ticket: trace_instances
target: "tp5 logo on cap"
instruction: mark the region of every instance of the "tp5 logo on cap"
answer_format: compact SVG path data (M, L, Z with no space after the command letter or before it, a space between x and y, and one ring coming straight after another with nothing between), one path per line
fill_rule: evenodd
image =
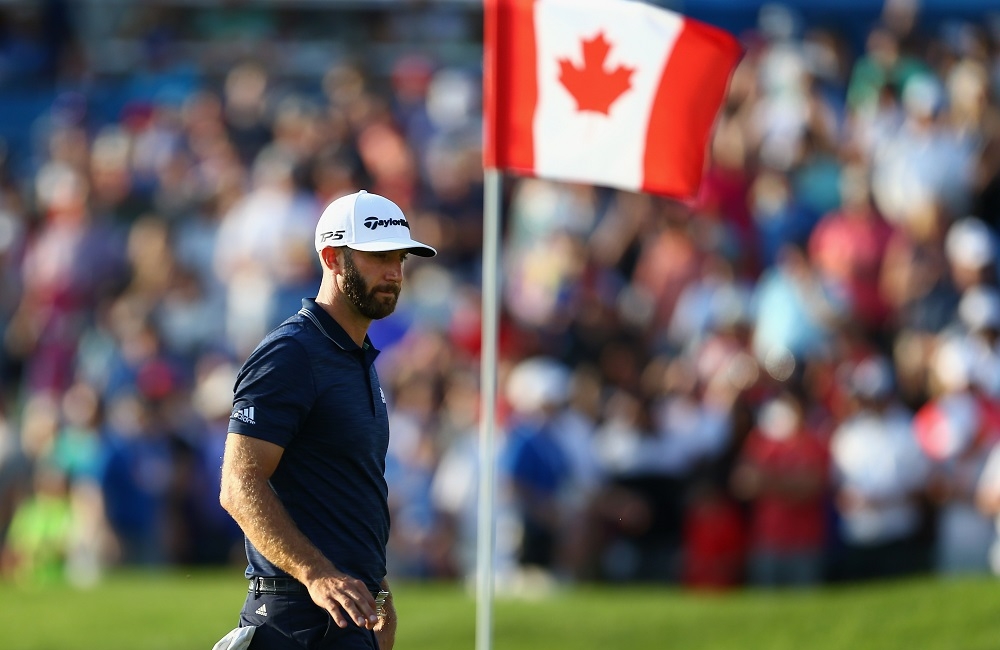
M356 193L339 198L326 207L317 224L315 235L315 247L318 252L329 246L346 246L352 249L371 252L382 251L405 250L416 256L429 257L436 255L435 249L412 238L409 224L399 207L388 199L362 190Z
M325 232L321 234L319 238L321 243L328 241L338 241L344 239L344 231L340 230L335 232Z

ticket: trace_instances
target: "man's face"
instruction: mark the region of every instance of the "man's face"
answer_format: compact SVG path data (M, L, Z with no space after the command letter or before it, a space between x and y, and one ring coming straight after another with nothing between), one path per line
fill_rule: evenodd
M345 247L344 252L344 293L361 315L372 320L382 319L393 313L401 288L401 267L405 254L395 251L384 253L358 253ZM378 276L383 281L370 288L355 260L355 255L364 256L364 266L378 270ZM389 275L399 275L399 282L388 281L385 277L385 265L392 265L396 268Z

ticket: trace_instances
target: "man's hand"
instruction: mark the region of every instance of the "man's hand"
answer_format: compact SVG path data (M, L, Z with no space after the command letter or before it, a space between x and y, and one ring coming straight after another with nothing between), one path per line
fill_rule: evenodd
M336 624L342 628L347 628L351 619L360 627L373 630L379 622L375 609L375 602L364 582L337 571L305 582L312 599L316 604L328 611Z

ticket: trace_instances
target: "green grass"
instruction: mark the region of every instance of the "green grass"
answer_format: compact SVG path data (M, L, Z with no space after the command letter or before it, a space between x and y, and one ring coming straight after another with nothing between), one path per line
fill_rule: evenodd
M538 600L498 599L495 605L494 649L499 650L601 650L630 648L684 650L901 649L992 649L1000 646L1000 582L990 578L955 580L928 579L800 592L761 593L748 590L724 594L695 594L657 587L583 587ZM0 647L4 650L207 650L236 623L245 585L238 569L225 572L128 573L111 577L95 589L81 591L66 587L24 588L0 583ZM475 634L475 603L461 588L452 585L396 584L395 590L401 620L397 650L473 650Z

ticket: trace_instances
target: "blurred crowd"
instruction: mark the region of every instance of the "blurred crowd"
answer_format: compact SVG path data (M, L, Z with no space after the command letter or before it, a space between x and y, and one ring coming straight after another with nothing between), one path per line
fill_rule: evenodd
M913 3L891 2L861 40L801 21L779 4L764 7L754 28L739 34L746 50L717 123L701 194L692 204L601 188L513 178L505 180L498 428L497 585L531 591L575 581L651 581L701 588L801 586L908 575L1000 572L1000 239L1000 22L956 20L923 25ZM384 76L366 69L364 58L332 62L321 78L293 84L252 58L188 90L136 96L108 120L91 110L86 92L53 91L47 110L22 125L33 146L20 165L7 157L0 187L0 577L12 580L95 582L109 567L243 563L242 535L218 503L219 472L236 370L262 336L314 295L321 275L311 241L317 217L328 201L362 188L391 197L409 214L414 232L441 252L434 260L412 260L397 313L371 328L392 419L387 473L393 517L389 571L399 578L466 579L474 572L478 469L481 245L482 238L481 83L478 69L442 65L425 51L401 54Z

